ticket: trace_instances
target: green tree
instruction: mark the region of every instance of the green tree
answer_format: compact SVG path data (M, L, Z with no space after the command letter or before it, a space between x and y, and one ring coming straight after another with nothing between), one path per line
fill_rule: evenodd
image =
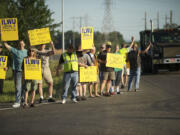
M74 33L75 41L75 49L80 43L80 39L81 41L80 37L80 33L76 32L74 32L70 30L70 31L65 32L64 36L65 34L65 50L68 44L73 44L73 35ZM62 47L62 33L58 31L55 35L54 40L55 46L57 49L61 49Z
M0 0L0 18L3 18L7 16L8 14L7 10L8 4L10 1L11 0Z
M116 31L112 31L114 32L110 32L109 35L109 39L115 47L116 44L122 44L124 41L122 34Z
M12 18L14 17L18 19L18 27L19 39L23 39L27 45L29 45L28 34L28 30L45 27L50 27L51 35L52 39L54 39L55 29L60 24L53 24L52 14L53 14L45 3L45 0L0 0L0 18ZM11 63L12 57L10 53L5 49L6 50L2 50L7 54L9 63ZM14 42L9 42L10 45L11 43L14 47L15 46L19 43L16 41Z
M110 42L111 40L113 47L117 44L119 44L119 45L123 43L124 41L123 36L120 32L114 31L112 33L111 31L108 35L109 39ZM95 45L97 48L98 50L100 48L101 44L105 43L106 42L105 39L105 34L102 33L98 31L96 32L94 32L94 39Z
M109 39L112 43L113 47L114 48L116 44L117 44L121 45L124 41L123 36L120 32L115 31L108 34L109 38ZM95 31L94 34L94 43L98 51L100 47L100 46L106 42L105 39L105 35L102 33L98 31ZM72 45L73 41L73 31L68 31L66 32L65 33L65 49L66 47L70 42ZM55 37L55 44L56 48L60 49L61 47L62 49L62 34L61 32L57 32L56 36ZM81 38L80 33L76 32L74 32L75 38L75 47L76 47L80 44L81 40Z
M50 27L51 35L53 37L55 30L56 27L60 25L58 24L53 24L53 20L54 21L51 16L52 16L53 12L52 13L46 4L45 5L45 0L6 0L8 1L8 5L7 2L2 2L0 5L2 5L2 7L6 9L5 11L3 10L4 11L0 14L0 18L7 18L16 17L18 20L18 24L19 38L24 40L27 43L25 44L29 44L28 39L28 30L45 27Z

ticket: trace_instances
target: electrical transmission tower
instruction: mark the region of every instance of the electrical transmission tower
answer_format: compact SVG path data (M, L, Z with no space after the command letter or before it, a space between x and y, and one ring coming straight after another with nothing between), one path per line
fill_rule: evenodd
M103 26L102 30L105 36L105 39L106 41L109 40L108 34L113 31L113 21L111 8L112 6L112 0L105 0L105 9L103 22Z

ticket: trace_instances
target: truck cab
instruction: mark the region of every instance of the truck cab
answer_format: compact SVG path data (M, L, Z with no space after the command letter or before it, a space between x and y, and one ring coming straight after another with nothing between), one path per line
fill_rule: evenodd
M156 73L159 69L178 70L179 70L180 66L180 31L177 27L177 29L173 29L165 30L164 29L160 30L154 30L152 33L150 30L142 31L140 33L140 46L141 50L145 50L149 41L151 41L153 45L147 53L143 56L142 57L142 71L145 73Z

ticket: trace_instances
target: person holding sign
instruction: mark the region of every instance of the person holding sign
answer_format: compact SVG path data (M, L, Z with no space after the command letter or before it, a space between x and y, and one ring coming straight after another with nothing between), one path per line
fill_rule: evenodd
M51 51L45 49L46 45L45 44L41 45L39 52L38 50L37 53L38 58L42 59L41 60L41 64L42 78L44 78L44 79L48 84L49 97L48 102L54 102L56 101L52 98L53 88L53 81L49 65L49 56L53 55L54 53L55 55L55 48L53 43L51 40L50 44L52 48L52 50L49 50ZM40 98L39 103L42 103L44 98L43 95L43 91L42 86L43 88L42 84L42 80L39 80L38 83L38 87L40 95Z
M24 88L25 92L24 99L25 101L23 107L25 108L29 107L28 102L28 94L30 90L31 92L31 94L30 107L34 107L35 92L37 89L37 80L29 80L25 79L25 90ZM35 49L30 48L29 50L28 48L28 55L27 60L28 58L29 63L32 63L29 61L33 61L31 60L35 61L36 59L36 53ZM23 68L21 69L24 69L24 65L23 63Z
M86 95L87 82L80 82L80 67L83 67L88 68L88 65L92 65L92 63L88 55L85 54L85 50L82 50L81 48L81 44L80 46L79 44L78 49L76 53L78 58L78 65L79 71L78 69L79 73L79 78L77 86L77 96L78 94L77 99L78 101L83 100L87 100Z
M135 93L137 89L139 89L140 76L141 72L141 59L140 55L144 54L149 50L151 46L151 42L149 42L149 44L145 50L143 51L139 51L138 48L137 44L134 44L133 46L133 50L128 53L127 60L125 61L129 61L130 65L130 75L128 83L128 90L129 92L132 86L132 82L134 77L135 77L135 85L134 83Z
M114 90L116 90L117 94L120 94L119 88L121 79L121 75L122 69L120 68L114 68L115 76L115 80L112 81L111 94L114 95L115 94ZM115 54L119 54L120 55L119 49L119 45L116 45L115 50Z
M99 76L97 75L97 81L95 82L90 82L88 86L89 90L90 97L94 97L94 95L92 93L92 86L94 86L94 91L95 97L99 97L98 90ZM97 69L97 73L98 73L99 69L98 71L98 61L96 55L95 56L96 51L96 47L95 46L89 51L91 52L87 53L89 56L93 64L94 65L95 65Z
M124 64L122 71L121 77L121 81L122 85L121 88L123 88L127 85L128 77L127 71L128 72L127 70L126 63L127 52L128 53L132 47L134 43L134 37L132 37L131 41L132 39L132 41L129 47L127 48L126 49L126 44L124 43L122 44L122 48L120 50L120 54L123 55L123 59L124 57L123 62L123 66ZM125 74L125 78L124 76Z
M115 78L114 68L108 67L106 67L106 63L107 53L110 53L111 51L111 49L112 45L110 41L109 41L107 42L106 43L106 50L99 54L98 57L98 62L99 62L101 66L102 76L102 82L100 88L101 93L100 94L102 95L103 90L105 87L106 84L106 92L103 94L106 96L111 96L111 94L109 92L111 85L111 81L116 79Z
M19 43L19 49L14 48L7 44L7 42L4 42L4 44L5 48L6 48L12 53L13 57L13 68L14 80L15 86L16 100L12 107L15 108L16 108L20 107L21 97L23 91L22 90L22 66L23 60L26 56L27 58L27 50L25 48L25 44L23 40L20 40Z
M76 91L76 89L78 81L78 59L76 53L74 51L74 47L70 44L69 43L67 50L67 52L66 52L61 55L57 69L57 75L58 73L60 68L62 68L62 64L64 64L64 68L63 85L63 89L62 102L60 103L65 104L66 102L67 97L68 93L68 90L70 86L71 80L72 82L72 90L71 99L73 103L77 103L76 96L77 89Z
M0 69L1 67L1 63L6 62L7 62L7 57L5 62L5 60L1 58L1 55L3 58L4 54L2 50L2 46L3 48L2 44L0 44ZM5 79L1 79L0 77L0 94L4 93L3 92L4 80ZM7 71L8 68L7 67L5 68L2 66L3 69L1 70ZM0 74L1 74L1 73L0 72Z
M97 56L102 54L100 53L104 53L102 52L106 50L106 45L104 44L102 44L100 48L100 50L97 54ZM99 77L100 85L102 82L102 71L101 64L99 64Z

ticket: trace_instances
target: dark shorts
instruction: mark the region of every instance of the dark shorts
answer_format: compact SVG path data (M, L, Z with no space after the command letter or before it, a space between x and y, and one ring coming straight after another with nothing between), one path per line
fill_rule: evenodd
M29 91L27 92L32 91L34 91L32 90L36 91L38 87L37 82L37 80L25 80L25 91Z
M115 86L119 86L120 85L121 77L122 69L121 71L115 72L115 80L112 81L112 85Z
M115 72L113 71L111 72L103 72L102 76L102 80L115 80Z

